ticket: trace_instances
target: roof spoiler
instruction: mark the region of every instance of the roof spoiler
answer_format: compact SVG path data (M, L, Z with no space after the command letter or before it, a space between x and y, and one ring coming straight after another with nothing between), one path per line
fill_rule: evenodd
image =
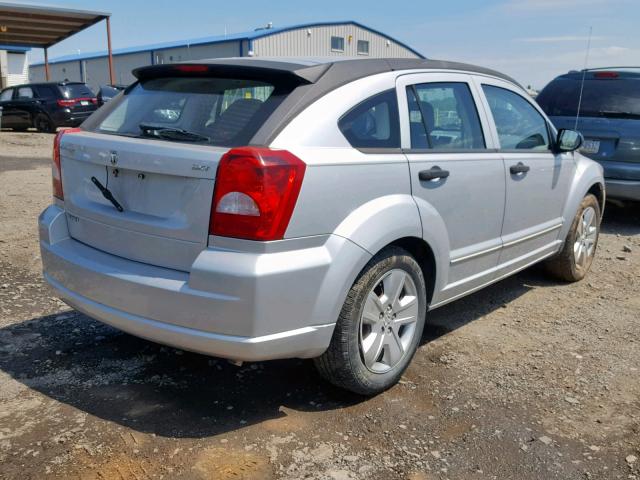
M322 64L311 66L305 66L293 63L254 60L250 63L241 60L221 59L215 62L162 64L142 67L133 70L133 75L139 80L175 76L201 76L205 77L214 75L221 78L237 78L261 80L274 80L287 81L297 84L308 84L315 83L330 68L331 64Z

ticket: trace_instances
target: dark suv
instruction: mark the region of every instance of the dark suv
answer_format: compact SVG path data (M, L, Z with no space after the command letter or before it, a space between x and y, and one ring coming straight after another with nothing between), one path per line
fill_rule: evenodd
M541 92L536 100L557 127L575 129L577 108L580 101L580 113L577 128L585 138L581 152L600 163L604 169L608 198L640 201L640 68L623 68L617 67L570 72L551 81ZM583 76L584 80L581 103L580 95Z
M57 127L74 127L79 125L98 108L96 96L86 84L74 82L49 82L20 85L10 87L0 91L0 127L5 128L11 128L15 130L24 130L34 127L43 132L54 132Z

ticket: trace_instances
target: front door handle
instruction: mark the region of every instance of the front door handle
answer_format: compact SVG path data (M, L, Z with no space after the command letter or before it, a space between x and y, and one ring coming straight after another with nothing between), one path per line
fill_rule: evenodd
M522 174L527 173L530 169L530 167L526 165L521 162L517 162L519 163L510 167L510 173L515 175L518 174Z
M450 174L449 170L444 170L437 166L434 166L428 170L424 170L419 172L419 181L429 181L442 179L447 178Z

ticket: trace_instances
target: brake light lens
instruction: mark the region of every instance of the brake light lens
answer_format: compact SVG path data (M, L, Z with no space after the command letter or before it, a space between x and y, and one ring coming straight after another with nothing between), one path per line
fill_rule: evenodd
M283 238L293 212L300 190L307 164L286 150L272 150L268 148L244 147L231 149L221 159L218 167L210 221L209 234L214 235L262 241L278 240Z
M619 74L616 72L606 71L602 71L604 72L596 72L594 75L595 78L606 79L618 78Z
M190 73L200 73L207 72L209 68L205 65L178 65L174 67L174 69L181 72Z
M53 146L52 171L52 182L53 196L62 200L64 199L63 186L62 187L61 169L60 146L61 139L63 135L81 131L80 127L61 130L55 135Z

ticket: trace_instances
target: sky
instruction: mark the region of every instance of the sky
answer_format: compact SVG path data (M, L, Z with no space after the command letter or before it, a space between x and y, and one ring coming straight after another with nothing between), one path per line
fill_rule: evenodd
M522 84L539 89L556 76L570 70L584 68L590 27L592 35L588 66L640 66L640 0L439 0L404 0L398 3L360 0L319 0L303 2L299 0L244 0L238 3L209 0L153 0L67 0L63 2L38 0L39 3L110 12L112 16L112 48L119 48L247 31L271 22L277 27L300 23L323 21L354 20L381 31L413 47L428 58L461 61L495 69L512 76ZM50 48L50 59L66 54L85 53L107 49L104 21ZM30 61L43 60L42 51L35 49L30 54Z

